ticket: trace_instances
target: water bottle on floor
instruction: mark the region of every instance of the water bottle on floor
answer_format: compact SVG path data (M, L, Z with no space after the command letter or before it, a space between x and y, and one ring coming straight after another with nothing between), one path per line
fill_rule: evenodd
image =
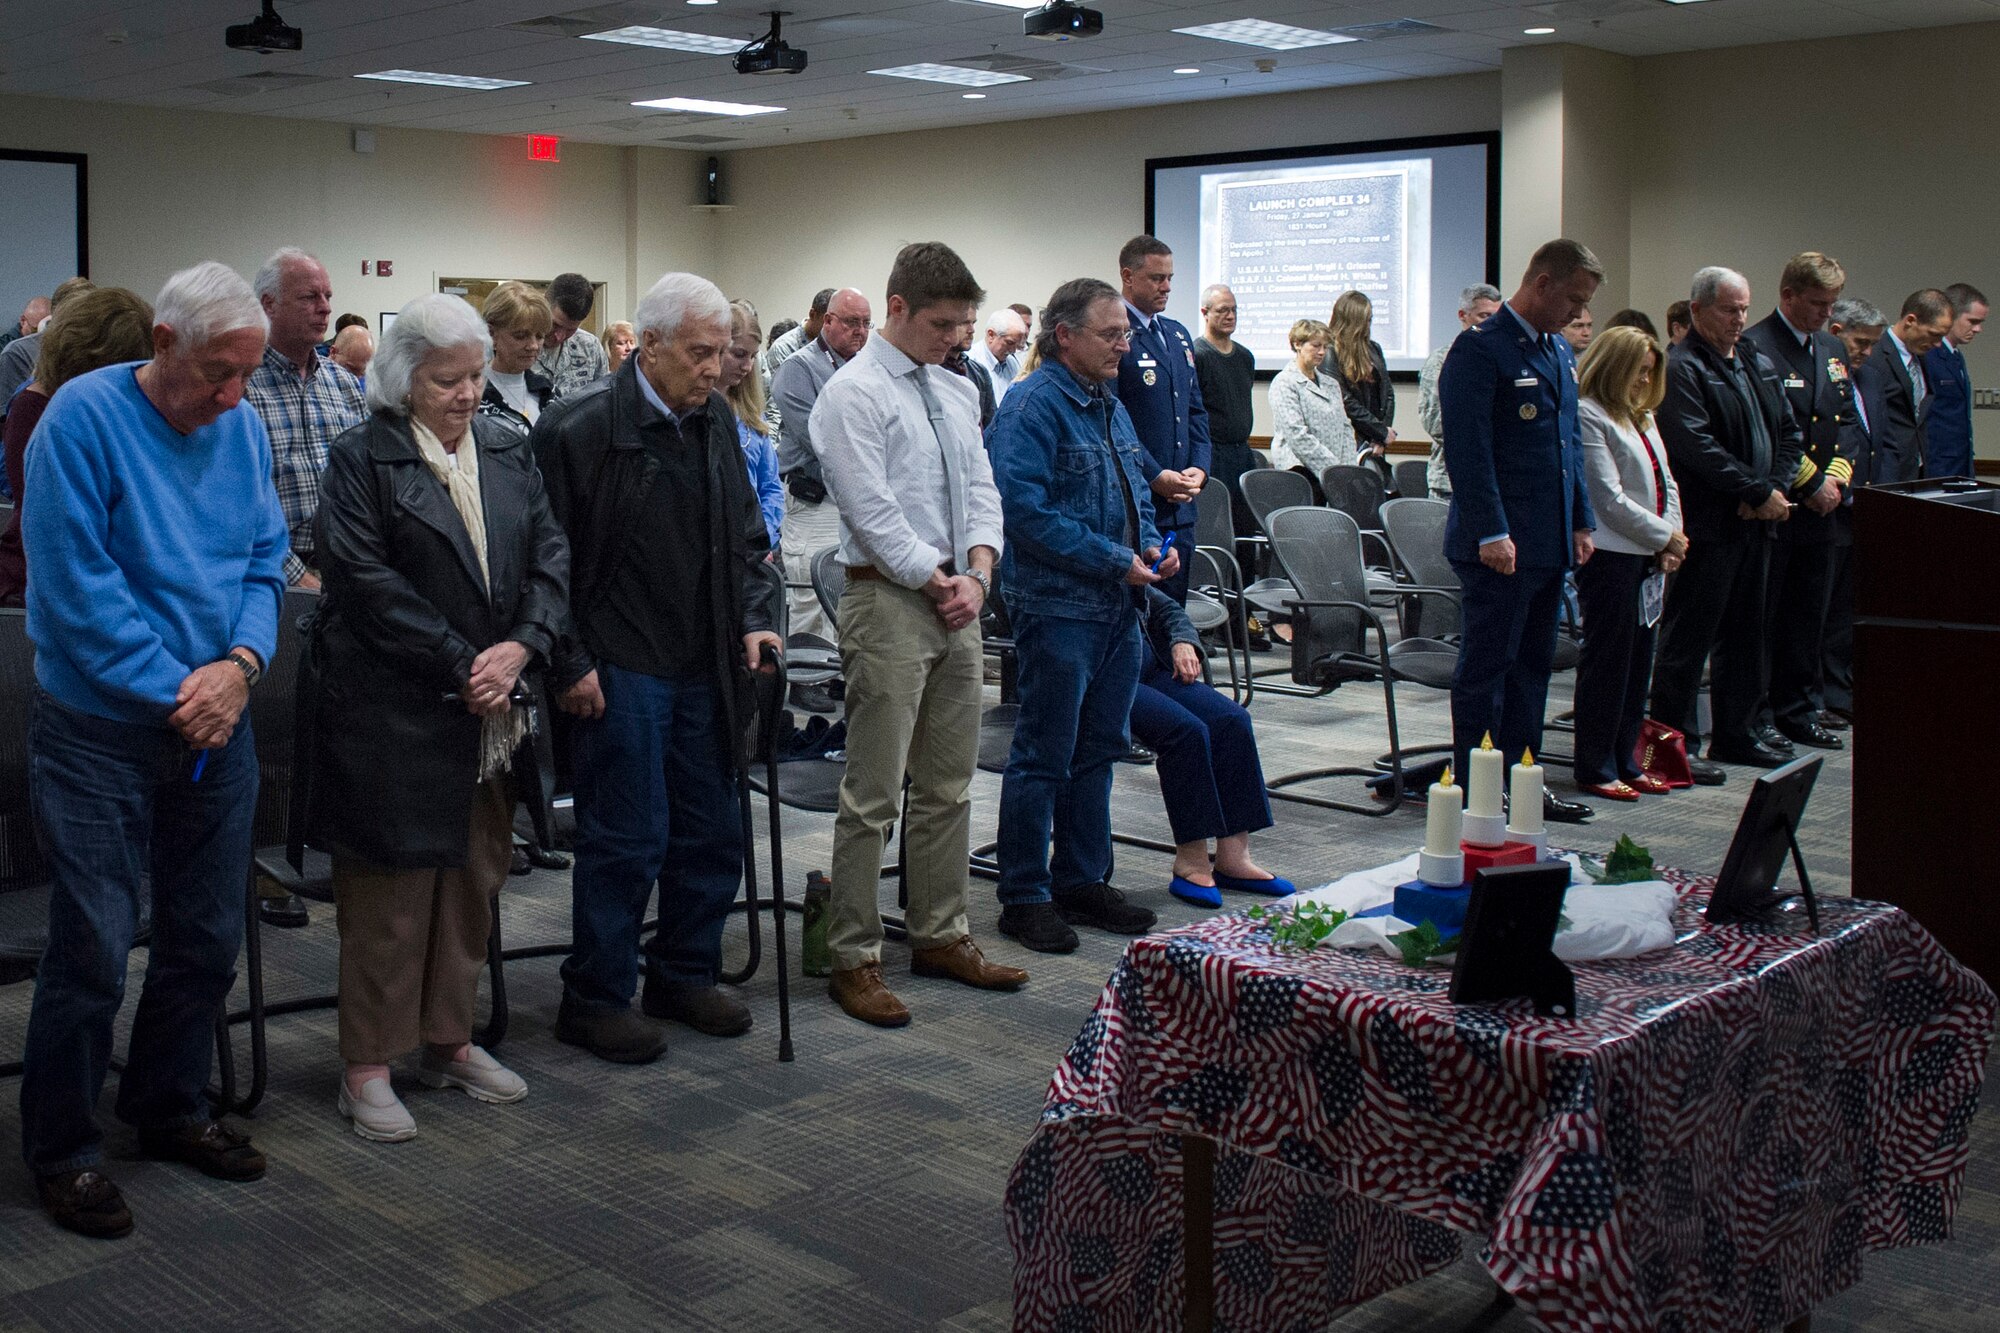
M832 962L828 940L831 884L824 872L815 869L807 874L804 898L801 964L804 976L825 977L832 973Z

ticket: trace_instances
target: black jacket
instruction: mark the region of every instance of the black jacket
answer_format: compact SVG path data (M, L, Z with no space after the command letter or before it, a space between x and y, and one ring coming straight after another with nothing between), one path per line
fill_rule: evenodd
M637 358L629 358L617 373L559 400L539 420L531 438L555 518L567 533L573 553L568 619L549 671L551 689L561 691L595 669L598 645L592 617L614 562L622 555L660 468L639 437L640 397ZM742 635L776 629L780 586L764 571L769 539L743 459L734 413L720 393L712 393L701 416L708 479L711 588L709 602L714 611L715 679L730 714L726 734L740 739L750 709L748 673L742 661ZM671 581L675 572L662 570L659 577Z
M1381 346L1371 338L1367 347L1375 372L1371 380L1350 382L1342 371L1336 352L1330 346L1321 370L1341 385L1345 408L1362 449L1386 444L1394 421L1394 392Z
M1734 352L1752 371L1751 381L1772 445L1771 465L1763 473L1751 470L1752 430L1732 374L1719 353L1692 329L1682 343L1668 351L1665 399L1655 415L1682 498L1684 529L1692 540L1739 540L1768 529L1764 522L1737 518L1737 504L1761 505L1773 489L1789 493L1800 480L1803 441L1785 398L1777 367L1746 338L1737 342Z
M1857 383L1865 398L1873 449L1870 473L1860 479L1871 484L1916 480L1921 474L1924 441L1922 428L1935 396L1928 392L1928 375L1922 357L1916 358L1917 372L1926 377L1926 391L1920 411L1913 407L1913 385L1895 343L1887 330L1857 373Z
M478 410L481 415L504 421L512 425L523 435L530 433L533 424L507 401L496 385L488 378ZM536 403L539 411L546 411L553 395L553 384L549 378L531 369L524 373L525 387Z
M378 411L337 439L330 448L315 523L315 547L325 588L312 639L313 781L310 819L314 844L391 868L462 866L479 762L480 720L447 694L462 691L477 653L502 640L516 640L545 662L564 621L570 550L552 515L524 436L504 425L478 416L472 422L486 523L491 596L481 584L476 553L448 494L420 458L407 418ZM532 746L521 747L513 776L532 792Z
M1779 371L1781 387L1803 441L1798 483L1789 493L1796 506L1782 531L1785 537L1794 541L1831 542L1833 515L1821 516L1804 507L1803 501L1818 490L1829 475L1844 489L1852 484L1852 462L1839 451L1842 426L1851 413L1852 384L1842 342L1830 333L1812 332L1809 347L1802 345L1777 311L1746 330L1743 338L1764 354Z

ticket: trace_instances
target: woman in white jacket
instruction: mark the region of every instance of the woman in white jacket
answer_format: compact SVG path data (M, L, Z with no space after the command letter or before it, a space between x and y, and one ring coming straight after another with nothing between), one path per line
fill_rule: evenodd
M1638 328L1614 328L1594 339L1579 365L1581 443L1585 477L1597 521L1593 558L1577 569L1584 638L1575 687L1575 780L1580 790L1607 799L1636 802L1641 792L1663 793L1667 786L1643 774L1634 759L1649 687L1656 627L1664 597L1664 577L1679 566L1687 550L1679 497L1652 415L1664 396L1664 362L1657 344Z
M1293 324L1289 338L1296 359L1278 372L1269 386L1274 428L1270 453L1273 466L1281 468L1303 466L1316 481L1325 467L1358 462L1356 435L1346 412L1341 386L1320 371L1330 336L1327 325L1309 318Z

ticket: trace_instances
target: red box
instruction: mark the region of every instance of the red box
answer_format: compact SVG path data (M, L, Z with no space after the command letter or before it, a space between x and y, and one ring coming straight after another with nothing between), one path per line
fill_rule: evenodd
M1460 844L1465 866L1465 883L1470 884L1480 869L1495 867L1532 864L1538 859L1535 848L1526 842L1508 841L1497 847L1480 847L1464 843Z

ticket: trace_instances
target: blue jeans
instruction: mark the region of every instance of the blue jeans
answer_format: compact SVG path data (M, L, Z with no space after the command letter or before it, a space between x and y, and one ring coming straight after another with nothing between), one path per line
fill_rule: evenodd
M1246 710L1203 681L1182 683L1155 661L1147 661L1131 710L1131 729L1138 742L1157 752L1156 769L1175 844L1259 831L1273 824L1251 718Z
M1452 561L1462 587L1462 639L1451 692L1455 773L1469 773L1467 756L1489 732L1509 765L1519 762L1524 750L1541 753L1548 690L1565 587L1565 570L1554 568L1518 568L1513 575L1501 575L1479 562Z
M1012 621L1019 665L1019 713L1002 789L999 817L999 900L1006 906L1050 901L1051 895L1106 880L1111 868L1110 799L1113 765L1129 748L1128 720L1139 674L1142 646L1136 610L1125 610L1101 620L1078 620L1013 610Z
M29 789L34 821L52 871L48 945L39 967L27 1034L21 1096L24 1159L38 1176L82 1169L100 1162L102 1137L93 1113L106 1076L134 935L146 913L141 898L150 881L152 929L148 960L116 1104L118 1118L144 1130L203 1124L211 1117L202 1095L211 1070L216 1017L233 984L243 927L259 769L247 712L227 745L209 754L200 782L192 781L194 755L173 729L106 720L72 709L37 690L29 725Z
M568 997L587 1008L603 1011L628 1008L637 983L640 928L657 881L661 898L659 931L645 943L648 971L663 980L712 986L718 976L722 930L743 873L740 810L719 692L710 679L666 679L600 663L598 673L607 708L600 719L573 720L571 732L576 829L573 880L573 948L561 971Z

